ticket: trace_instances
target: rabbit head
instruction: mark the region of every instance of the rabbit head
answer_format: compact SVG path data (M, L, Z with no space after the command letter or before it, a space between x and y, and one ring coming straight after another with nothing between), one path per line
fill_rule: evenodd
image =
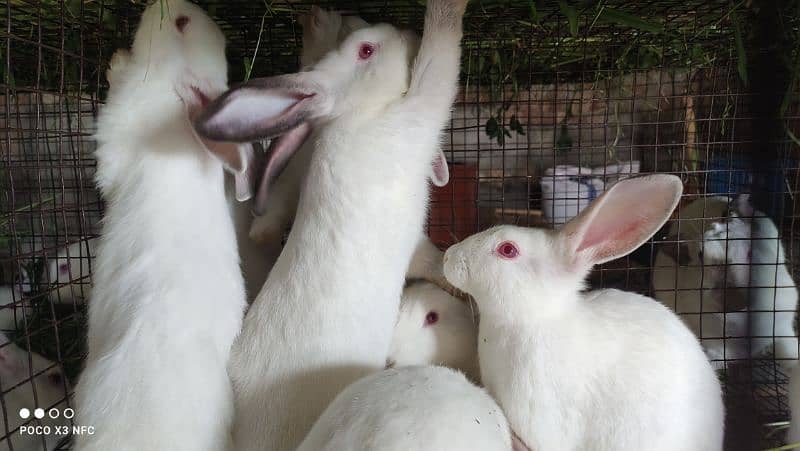
M403 293L395 331L387 361L387 366L405 366L431 364L447 366L468 373L476 371L477 362L477 319L474 311L468 303L454 297L432 283L420 282L408 286Z
M444 259L445 276L456 287L480 299L533 299L542 300L534 308L541 311L558 310L569 304L570 299L579 300L578 292L584 288L584 280L593 266L627 255L649 239L667 220L678 203L682 192L682 183L678 177L660 174L628 179L618 182L559 230L532 229L512 226L499 226L473 236L451 247L446 253ZM480 305L483 316L492 307Z
M212 140L244 142L281 136L273 145L262 176L253 210L258 215L264 214L266 187L278 175L309 134L311 125L327 122L339 116L348 115L364 120L402 98L409 85L411 62L416 53L419 40L413 33L400 31L390 25L380 24L359 29L350 33L336 49L329 52L311 68L299 73L251 80L235 87L211 103L194 121L195 127L200 135Z
M131 54L134 64L147 67L147 77L165 78L173 83L182 99L193 105L205 103L227 89L227 68L225 62L225 38L221 30L206 14L200 7L184 0L165 0L151 5L144 11L134 39Z
M227 89L227 66L225 56L225 38L221 30L201 8L185 0L166 0L149 5L143 13L131 50L120 49L113 56L106 74L110 85L109 104L125 103L126 114L136 115L138 127L130 127L130 121L120 121L117 127L103 127L113 133L135 134L145 134L149 140L167 143L174 136L182 136L175 121L187 122L175 111L182 108L190 119L197 115L201 109ZM203 145L235 176L237 200L248 200L253 190L253 147L249 144L236 144L202 140Z

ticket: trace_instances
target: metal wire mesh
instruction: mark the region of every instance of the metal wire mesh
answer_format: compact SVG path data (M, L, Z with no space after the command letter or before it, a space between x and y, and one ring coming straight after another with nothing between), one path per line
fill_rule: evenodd
M783 244L790 275L796 276L797 235L795 197L800 175L797 153L800 117L796 71L783 73L783 83L768 84L758 73L759 31L764 32L764 7L726 1L562 2L477 0L466 17L460 94L443 145L451 167L451 184L434 192L428 232L442 247L496 223L551 226L564 222L612 182L632 173L665 172L679 174L687 186L680 213L654 239L629 257L599 267L591 277L592 287L615 287L673 300L685 293L697 300L699 323L720 313L702 307L716 302L731 306L725 287L707 287L704 281L713 264L697 258L705 230L729 220L727 196L751 192L759 209L772 218ZM53 362L42 369L26 357L21 373L0 372L1 400L8 400L13 387L32 387L39 397L38 375L63 370L66 376L52 405L65 404L83 357L84 315L102 203L93 187L92 124L106 87L103 72L113 49L129 44L144 2L112 0L8 0L0 13L0 107L1 184L0 211L0 285L9 293L4 310L11 319L2 327L12 342L0 351L19 345L26 353L39 352ZM199 1L227 33L231 80L296 71L301 31L295 14L312 6L309 2L254 1ZM725 449L751 449L781 440L779 435L766 438L763 423L788 419L785 372L774 357L736 358L725 352L717 364L724 382L729 423ZM371 22L387 22L421 31L425 3L408 0L348 0L313 4L357 14ZM773 10L780 29L796 38L800 21L793 1ZM14 403L2 401L6 441L20 424ZM792 68L799 56L790 46L768 54L784 53ZM724 263L708 276L726 280L732 266ZM659 261L659 253L678 248L676 259ZM654 290L653 278L658 269L668 283ZM762 99L780 97L779 110ZM683 274L696 274L694 283L682 283ZM737 244L724 240L725 254ZM773 302L770 314L781 313Z

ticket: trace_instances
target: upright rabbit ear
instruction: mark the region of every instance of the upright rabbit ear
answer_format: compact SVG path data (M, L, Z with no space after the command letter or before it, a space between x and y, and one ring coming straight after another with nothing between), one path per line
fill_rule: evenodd
M681 180L674 175L658 174L649 176L626 179L617 183L597 199L587 208L564 226L559 235L564 242L566 250L573 258L573 263L582 266L590 266L603 263L627 255L646 241L662 227L678 204L682 193L683 186Z
M438 187L444 187L449 181L449 171L447 162L443 151L440 148L435 154L431 166L431 170L430 179L433 184Z

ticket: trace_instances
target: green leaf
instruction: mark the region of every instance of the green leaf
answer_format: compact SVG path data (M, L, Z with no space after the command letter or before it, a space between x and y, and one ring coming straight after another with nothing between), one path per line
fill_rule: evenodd
M730 17L733 24L737 55L737 68L740 78L745 85L748 85L747 57L741 30L741 25L735 9L730 12Z
M663 30L663 25L659 23L647 21L626 12L604 7L600 13L598 19L601 20L614 23L621 26L632 28L655 34L660 34Z
M565 0L558 0L559 7L561 12L565 15L568 21L569 25L570 34L574 37L578 37L578 17L577 10L573 7L568 5Z

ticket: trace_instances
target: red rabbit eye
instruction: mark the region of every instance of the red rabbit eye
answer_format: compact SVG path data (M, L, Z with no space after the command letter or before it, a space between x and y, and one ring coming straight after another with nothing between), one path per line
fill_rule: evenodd
M430 311L426 316L425 320L425 324L426 326L434 324L438 322L439 316L437 312L433 311Z
M375 46L370 43L361 43L359 50L359 59L364 60L369 59L373 54L375 50Z
M496 252L500 257L507 259L513 259L515 258L520 254L515 244L509 241L507 241L502 243L497 247Z

